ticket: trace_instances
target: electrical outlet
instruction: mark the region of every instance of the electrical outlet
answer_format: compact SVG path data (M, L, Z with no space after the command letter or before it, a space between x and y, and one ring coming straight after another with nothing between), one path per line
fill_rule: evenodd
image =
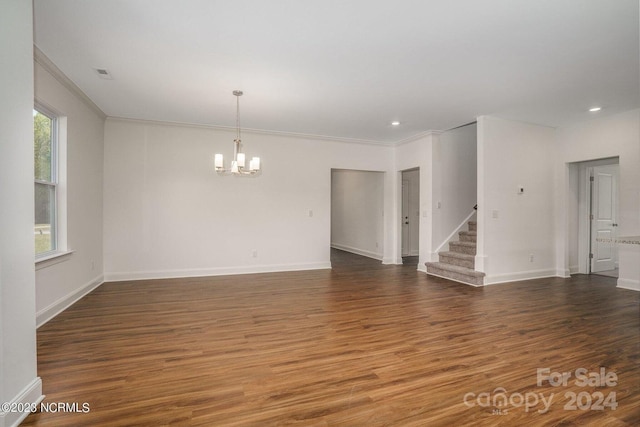
M254 249L253 251L252 249L252 256L253 258L257 258L258 256L258 251Z
M529 262L534 262L534 256L535 255L531 254L529 256Z
M497 210L493 210L492 213L492 218L494 219L498 219L499 215L499 211Z

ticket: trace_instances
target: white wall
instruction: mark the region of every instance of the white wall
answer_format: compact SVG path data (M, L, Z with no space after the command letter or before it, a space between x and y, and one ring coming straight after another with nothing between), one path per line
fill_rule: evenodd
M103 282L103 194L104 115L42 54L36 51L35 74L35 100L66 118L66 184L61 187L67 194L66 220L67 240L67 248L74 253L55 262L39 262L36 273L36 296L37 324L41 325L91 290Z
M433 222L433 245L435 251L448 249L445 245L451 233L456 231L474 211L473 207L477 204L477 124L468 125L444 132L440 136L438 142L434 144L433 161L433 203L434 207ZM456 235L453 240L458 240ZM462 230L468 230L464 226Z
M618 236L640 235L640 110L634 110L605 118L595 118L589 121L557 132L558 154L554 165L559 179L555 203L557 204L556 215L559 220L557 227L559 238L557 244L557 262L559 271L565 271L570 268L576 247L570 238L570 231L573 226L574 217L566 200L571 199L573 191L570 181L570 167L567 163L588 161L619 156L620 173L619 188L619 221ZM618 286L633 289L640 290L640 253L630 245L619 245L619 273Z
M384 229L384 174L379 172L346 170L333 170L331 185L331 246L335 248L381 260L383 259Z
M35 402L42 396L42 386L36 370L35 292L33 222L34 217L33 122L33 70L32 5L31 1L15 0L6 0L0 8L0 94L0 187L0 402ZM21 417L19 413L5 413L0 410L0 426L17 425Z
M393 164L392 148L382 146L348 143L275 134L243 132L244 151L250 156L261 156L264 172L257 178L220 177L213 170L213 154L219 152L231 156L233 132L211 128L113 119L109 118L105 126L104 240L105 244L105 275L107 280L225 274L320 268L329 268L330 228L331 169L349 169L390 171ZM385 259L394 257L392 239L390 216L385 216ZM385 174L384 191L384 209L389 212L393 207L392 184Z
M556 154L554 129L546 127L487 116L478 117L478 241L476 261L476 269L486 273L485 284L550 276L556 275L555 254L556 237L555 233L554 202L555 186L554 167ZM524 186L524 194L518 194L518 186Z

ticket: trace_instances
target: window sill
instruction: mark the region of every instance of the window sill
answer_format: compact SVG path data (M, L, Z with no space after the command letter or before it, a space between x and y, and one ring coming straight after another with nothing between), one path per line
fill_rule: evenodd
M67 261L74 252L72 249L68 251L60 251L52 253L36 259L35 262L35 269L38 270L49 267L62 262Z

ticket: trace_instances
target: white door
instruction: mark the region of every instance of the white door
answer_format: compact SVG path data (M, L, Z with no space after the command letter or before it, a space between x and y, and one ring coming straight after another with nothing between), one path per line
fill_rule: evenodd
M409 180L402 180L402 247L402 256L409 256L410 241L409 222L410 221L409 214Z
M616 227L618 190L617 186L618 176L618 165L595 166L593 169L591 211L591 272L601 272L615 269L617 262L617 247L614 241L616 234Z

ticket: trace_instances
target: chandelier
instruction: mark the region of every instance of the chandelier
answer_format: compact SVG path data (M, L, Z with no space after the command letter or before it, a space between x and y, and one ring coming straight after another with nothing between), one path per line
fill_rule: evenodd
M234 144L233 159L231 162L231 167L227 169L224 166L224 159L222 154L215 154L215 169L218 174L223 175L252 176L258 174L260 171L260 157L255 157L251 158L248 170L245 165L245 153L240 152L241 146L241 138L239 106L239 99L243 94L243 92L239 90L234 90L232 94L236 96L237 105L236 134L236 139L234 139Z

